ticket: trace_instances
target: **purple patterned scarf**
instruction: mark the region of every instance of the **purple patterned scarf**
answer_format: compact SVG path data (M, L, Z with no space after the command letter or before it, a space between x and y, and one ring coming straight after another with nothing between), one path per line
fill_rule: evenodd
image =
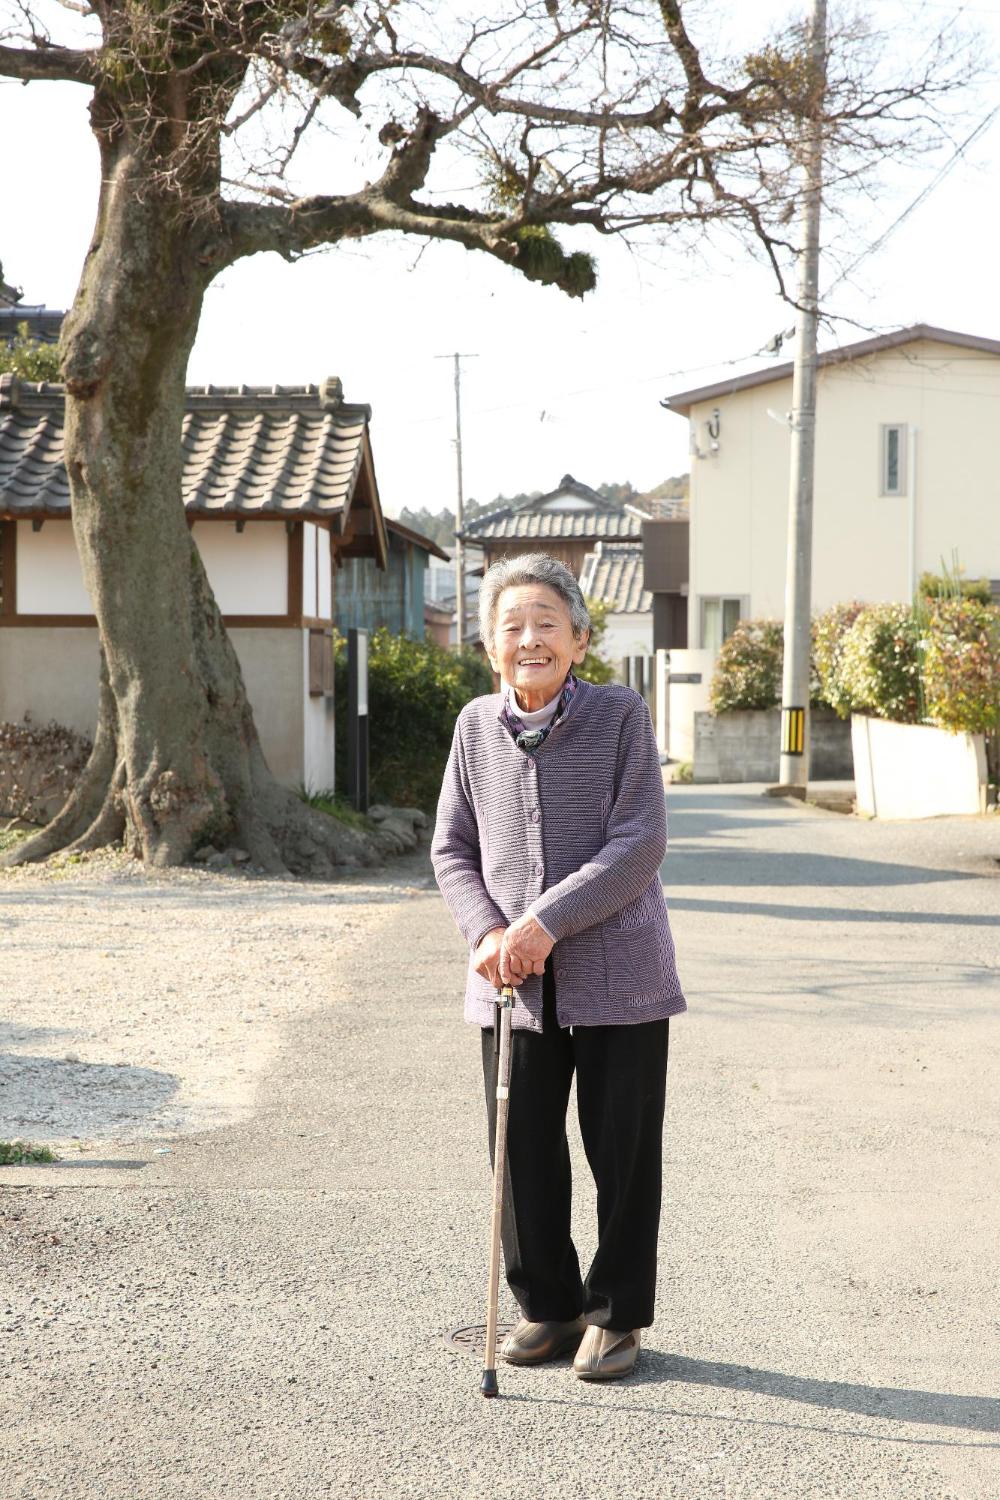
M529 729L510 707L510 694L504 689L504 702L500 717L518 746L528 754L537 748L564 716L570 701L577 689L577 680L571 672L566 679L554 714L548 726L540 729Z

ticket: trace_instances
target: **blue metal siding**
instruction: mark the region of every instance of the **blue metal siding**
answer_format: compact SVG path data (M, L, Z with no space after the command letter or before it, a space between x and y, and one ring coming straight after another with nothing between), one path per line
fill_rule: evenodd
M374 629L383 627L393 634L406 634L415 639L424 639L424 576L428 563L428 553L390 531L389 536L389 567L384 571L379 570L372 559L348 558L334 576L334 621L339 631L344 632L351 627Z

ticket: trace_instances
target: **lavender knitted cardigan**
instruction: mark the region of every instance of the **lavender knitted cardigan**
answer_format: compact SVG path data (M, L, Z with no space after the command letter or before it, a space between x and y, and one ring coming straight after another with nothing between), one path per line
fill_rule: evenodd
M659 872L666 848L666 811L661 769L648 708L637 692L619 684L594 685L581 680L561 720L532 754L518 748L501 719L503 699L499 693L474 699L459 714L440 796L431 853L437 883L471 951L492 928L505 927L529 910L557 940L552 954L559 1025L630 1024L667 1017L685 1010ZM464 1019L479 1026L492 1025L495 988L472 968L470 951ZM514 1028L542 1031L542 976L532 975L517 989L512 1021Z

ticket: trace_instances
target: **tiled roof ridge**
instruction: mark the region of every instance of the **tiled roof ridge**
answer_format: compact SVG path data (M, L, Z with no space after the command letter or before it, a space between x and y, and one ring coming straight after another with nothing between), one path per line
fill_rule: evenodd
M334 379L317 384L260 386L199 384L186 386L186 408L205 410L217 404L227 410L239 410L241 406L269 409L279 408L285 403L290 409L311 410L320 409L351 420L371 421L372 409L369 403L353 403L343 400L341 383ZM55 406L65 400L65 386L63 382L31 381L12 374L2 374L0 378L0 408L42 405Z

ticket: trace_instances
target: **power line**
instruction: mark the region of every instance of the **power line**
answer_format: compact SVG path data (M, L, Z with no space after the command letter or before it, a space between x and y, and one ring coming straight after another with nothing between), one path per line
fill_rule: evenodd
M977 138L984 133L1000 114L1000 104L993 107L959 146L924 188L875 241L856 257L826 289L823 295L824 300L838 286L866 259L883 247L888 240L913 212L931 195L950 172Z

